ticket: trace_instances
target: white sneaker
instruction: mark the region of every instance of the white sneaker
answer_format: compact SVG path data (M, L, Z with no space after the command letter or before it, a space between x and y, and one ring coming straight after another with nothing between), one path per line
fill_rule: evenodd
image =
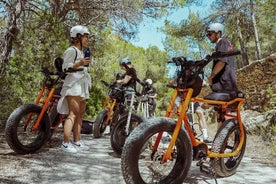
M72 153L77 153L77 149L73 146L71 142L67 143L62 142L62 143L61 147L62 151Z
M73 142L72 143L75 147L77 150L85 151L89 150L89 147L86 145L80 140L81 141Z

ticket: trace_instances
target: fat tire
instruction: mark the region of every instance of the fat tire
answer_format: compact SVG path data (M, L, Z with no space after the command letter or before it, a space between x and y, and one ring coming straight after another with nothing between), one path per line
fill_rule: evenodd
M38 115L39 115L42 109L42 107L38 105L34 104L25 104L15 109L10 115L7 121L5 129L5 137L8 144L12 150L19 154L26 154L33 153L40 149L45 143L48 139L50 135L50 125L48 115L45 113L40 123L40 127L39 128L36 132L38 133L34 140L31 142L27 144L25 144L22 142L24 138L28 139L26 138L28 137L21 137L19 138L20 129L21 127L23 131L22 125L20 125L20 121L26 116L30 113L34 113ZM22 136L28 136L25 132Z
M93 134L94 138L98 138L102 137L102 136L106 129L107 125L104 125L104 123L106 119L108 116L108 111L109 110L105 109L101 111L96 118L94 123L93 126ZM110 123L111 122L107 123L110 124Z
M162 131L173 132L176 124L175 120L169 118L163 117L159 117L157 118L152 118L145 121L147 122L143 122L134 129L128 137L123 148L121 159L121 168L124 179L127 184L145 184L145 182L142 178L139 172L138 163L140 152L144 149L144 145L148 142L151 136L158 132ZM164 178L160 181L156 181L155 183L169 184L176 183L182 183L186 177L190 168L192 160L192 146L191 141L185 129L181 128L179 135L176 142L177 154L174 166L170 173Z
M56 130L51 128L53 126L56 126L59 122L61 114L58 113L57 109L57 105L54 105L54 106L50 112L49 113L48 112L49 116L50 127L51 125L50 129L51 129L50 132L49 139L52 137L55 131Z
M118 154L119 155L121 155L123 147L124 144L127 137L125 129L128 117L128 114L124 114L119 120L114 127L111 132L110 140L111 142L111 146L114 152ZM137 123L140 124L143 120L144 119L140 116L136 114L131 114L130 125L130 133L137 125ZM133 122L136 123L136 124L133 124Z
M226 148L228 139L234 131L235 133L235 137L234 146L232 147L236 148L239 143L239 137L240 133L236 118L234 118L225 121L218 131L214 139L213 145L211 149L211 151L215 152L216 153L223 153ZM222 177L227 177L232 175L235 174L236 170L238 167L243 157L245 151L246 143L246 134L245 127L243 127L244 131L245 138L244 143L239 153L237 154L237 158L233 159L228 157L226 158L215 158L211 159L211 163L214 170L217 176Z

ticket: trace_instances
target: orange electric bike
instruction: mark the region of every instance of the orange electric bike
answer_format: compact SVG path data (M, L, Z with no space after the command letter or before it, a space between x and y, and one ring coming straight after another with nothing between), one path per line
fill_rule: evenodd
M109 88L108 94L106 96L105 101L104 101L102 110L97 116L94 122L93 132L93 136L96 138L100 138L103 134L109 125L111 130L112 129L118 120L120 116L121 115L125 113L125 107L123 103L124 101L124 93L123 86L117 83L109 84L105 81L101 80L102 83Z
M54 130L60 126L65 119L65 116L58 113L57 110L57 105L60 95L61 87L63 83L63 79L67 73L72 72L82 71L84 69L69 69L64 72L50 72L46 67L40 71L44 74L44 79L42 83L42 86L36 99L34 104L26 104L22 105L14 110L10 115L7 121L5 129L5 137L8 144L16 153L20 154L24 154L33 153L40 149L51 136Z
M174 183L179 184L183 182L187 175L193 160L196 160L200 170L212 174L212 176L226 177L235 173L244 155L246 143L246 134L244 126L242 122L240 113L241 107L245 99L240 91L230 92L212 93L203 98L195 97L200 93L202 85L203 68L213 59L224 57L229 57L235 55L240 54L240 51L231 51L229 52L215 52L203 59L198 61L188 61L183 57L177 57L172 59L172 63L174 63L179 70L180 75L177 80L177 84L173 91L169 104L166 111L165 117L152 118L147 120L139 125L131 132L124 145L121 157L121 167L123 176L127 184L163 183L168 184ZM206 143L198 138L192 124L188 120L188 109L190 102L199 102L213 105L218 112L220 119L224 122L218 130L214 138L212 143ZM175 108L175 100L180 93L182 99L178 107L177 120L170 118Z

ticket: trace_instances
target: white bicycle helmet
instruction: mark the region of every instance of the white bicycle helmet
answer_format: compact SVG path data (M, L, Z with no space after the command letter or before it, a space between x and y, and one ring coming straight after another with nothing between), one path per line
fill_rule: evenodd
M73 38L77 37L78 34L82 35L87 34L89 35L90 33L87 27L81 25L77 25L77 26L72 27L70 31L70 37Z
M150 85L154 82L150 79L147 79L145 82Z
M206 28L206 33L208 31L212 31L216 32L221 31L222 36L224 32L224 26L220 23L213 23L211 24Z

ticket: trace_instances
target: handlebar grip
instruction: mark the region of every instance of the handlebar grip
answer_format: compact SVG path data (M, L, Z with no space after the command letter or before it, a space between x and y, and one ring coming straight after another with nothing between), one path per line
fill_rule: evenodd
M105 86L109 87L109 85L106 81L102 80L100 80Z
M226 52L222 52L220 51L212 53L211 58L214 59L223 57L227 57L241 54L241 51L239 50L233 50Z
M85 69L81 68L74 69L72 68L69 68L63 72L69 72L70 73L79 71L83 71Z
M42 72L46 77L50 77L52 75L59 75L59 73L57 72L48 71L50 70L47 68L41 68L43 69L39 72Z
M49 72L50 75L60 75L61 72Z
M171 85L167 84L166 87L175 89L177 86L175 85Z

